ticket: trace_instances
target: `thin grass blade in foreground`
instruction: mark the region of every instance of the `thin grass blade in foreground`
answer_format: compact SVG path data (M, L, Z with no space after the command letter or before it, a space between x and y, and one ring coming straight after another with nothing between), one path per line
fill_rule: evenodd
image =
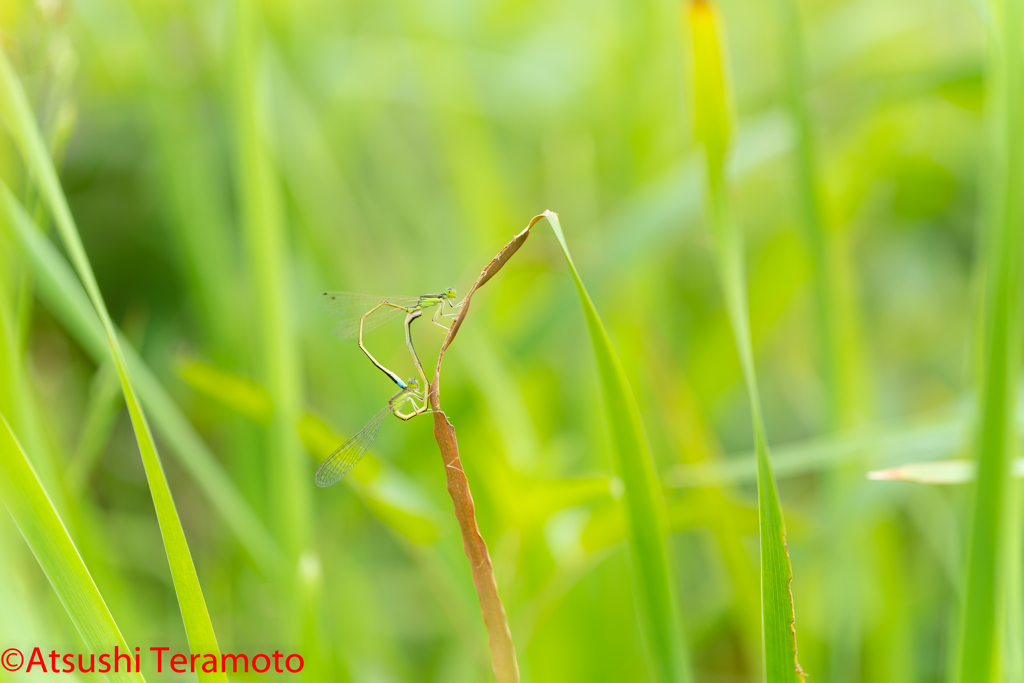
M160 434L220 515L266 576L274 576L283 567L283 555L260 520L220 465L217 459L156 377L127 341L122 338L121 345L136 387ZM78 280L57 249L32 222L26 212L8 192L0 192L0 227L9 237L33 272L35 288L42 302L68 333L98 365L110 360L110 356L103 328Z
M0 50L0 111L48 207L78 275L103 326L109 349L119 376L152 495L177 596L192 653L220 655L209 615L184 534L150 429L130 378L125 357L53 166L22 88L5 54ZM227 681L225 674L198 673L201 681ZM14 201L4 185L5 203Z
M128 647L85 565L4 417L0 414L0 496L65 608L90 652L95 654L112 653L116 645L122 652L132 652ZM145 681L140 673L111 673L106 674L107 680L127 683Z
M762 620L766 680L770 683L804 680L804 674L798 662L793 599L791 591L792 571L786 541L785 526L763 420L752 349L744 269L742 233L733 211L726 181L725 169L730 143L729 103L715 10L705 0L695 0L688 5L693 50L694 107L697 139L704 149L706 165L706 203L728 315L733 331L751 406L756 459L760 533Z
M1001 640L999 625L1007 596L1006 579L1009 515L1011 507L1010 466L1017 440L1014 419L1020 341L1021 231L1024 227L1024 133L1019 126L1024 114L1024 7L1014 0L992 0L989 4L988 123L990 127L988 157L988 193L984 229L985 286L984 291L980 417L977 433L977 482L974 490L957 661L953 680L959 683L1003 681L999 644Z
M774 0L785 79L786 100L794 133L795 187L804 236L810 258L814 324L816 328L817 367L823 383L823 429L829 433L856 424L859 405L856 379L863 368L854 335L850 333L855 315L849 285L841 287L845 269L840 267L839 238L827 230L819 170L806 91L804 41L796 0ZM832 683L852 683L860 678L863 654L863 596L857 587L863 583L860 579L867 569L864 554L856 537L866 518L853 509L855 492L863 484L863 465L855 458L845 466L829 469L823 479L823 511L827 519L820 532L828 547L829 567L823 595L832 616L829 621L829 677Z
M574 265L556 214L547 210L543 215L549 222L561 246L575 283L590 333L603 389L612 460L616 470L623 480L628 542L642 630L654 669L654 679L658 681L691 681L690 665L681 626L678 602L673 585L674 574L671 553L667 543L668 531L664 498L654 465L653 458L636 401L621 364L605 328Z

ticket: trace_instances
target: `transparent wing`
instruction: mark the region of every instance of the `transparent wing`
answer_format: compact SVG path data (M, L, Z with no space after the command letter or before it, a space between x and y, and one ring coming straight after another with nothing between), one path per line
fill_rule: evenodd
M344 341L358 337L361 316L383 302L389 302L405 308L410 308L418 305L419 297L413 296L386 296L334 291L327 291L318 295L314 304L325 313L340 320L331 332ZM369 332L397 317L404 317L404 310L391 306L381 306L364 320L363 325L364 333Z
M315 481L318 487L327 487L333 485L347 474L363 457L374 441L384 420L393 411L390 403L369 420L364 427L341 446L319 466L315 476Z

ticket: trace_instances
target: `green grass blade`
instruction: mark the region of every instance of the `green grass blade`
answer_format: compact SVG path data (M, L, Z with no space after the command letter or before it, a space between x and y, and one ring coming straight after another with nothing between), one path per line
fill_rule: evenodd
M545 214L562 248L575 283L591 337L603 390L612 461L623 482L629 546L641 625L653 667L653 679L660 682L691 681L690 665L682 631L679 609L673 583L672 556L667 542L668 530L665 503L647 437L633 392L607 332L573 262L556 214L547 211Z
M1004 581L1010 502L1010 465L1017 439L1014 421L1016 378L1019 367L1021 259L1021 230L1024 225L1024 137L1019 126L1024 113L1024 7L1015 1L993 0L989 4L989 73L987 79L989 112L988 203L986 207L984 245L985 268L980 415L976 444L978 465L971 520L958 653L953 679L959 683L1001 681L999 622L1006 597Z
M114 651L115 645L125 652L130 651L80 554L7 419L12 409L31 401L24 379L16 376L21 372L13 310L7 295L5 284L0 281L0 497L39 564L90 652L97 654ZM144 681L138 672L110 673L105 678L111 681ZM32 415L26 422L34 422Z
M140 396L152 416L157 430L209 500L267 576L273 575L282 567L283 556L267 530L218 462L216 458L160 382L127 341L122 338L121 345ZM11 198L0 203L0 226L16 245L32 270L38 294L48 309L98 365L109 360L109 351L102 326L78 280L55 246L35 227L21 206Z
M744 268L743 237L729 196L725 173L729 144L730 121L728 92L719 34L717 13L706 1L696 0L690 4L689 15L693 48L694 105L698 140L704 149L706 164L706 205L728 317L732 328L749 397L754 436L760 527L762 625L765 675L768 683L803 680L804 675L797 660L794 604L790 588L792 572L786 541L785 526L764 425L753 355Z
M13 311L6 293L4 283L0 281L0 377L5 380L0 386L0 497L90 652L96 654L111 653L115 646L126 653L130 651L83 560L7 419L13 407L29 400L22 382L14 379L19 372ZM106 676L109 681L143 681L140 673L110 672Z
M95 654L112 653L116 645L123 653L130 651L83 561L3 415L0 416L0 496L65 608L90 652ZM140 673L106 673L106 680L124 682L145 681Z
M5 54L0 53L0 110L50 211L76 271L103 326L110 353L119 376L149 484L189 643L194 653L219 654L216 638L187 543L145 414L134 389L123 352L53 165L34 119L23 90ZM226 680L226 675L199 673L199 680ZM4 185L3 202L8 205L15 201Z
M261 7L245 0L235 0L235 60L232 84L234 90L235 166L255 302L258 313L260 378L270 393L274 408L268 428L268 474L272 479L271 507L281 545L296 558L309 540L311 484L297 429L301 413L301 394L297 345L287 297L290 290L287 275L287 241L284 227L281 189L272 164L268 137L272 128L260 97L262 37Z
M89 399L78 442L68 462L64 477L66 484L71 492L78 496L86 483L109 438L122 405L119 381L111 363L101 364L92 378Z
M840 354L835 336L834 305L836 288L831 278L834 273L828 266L827 236L810 119L806 98L804 76L803 37L794 0L774 0L780 24L780 46L782 50L787 104L795 134L794 150L797 194L802 224L810 255L817 340L818 363L827 394L825 428L832 430L841 426L840 407L842 400L840 385L842 373L839 364Z
M809 255L818 372L823 383L822 426L826 432L854 425L860 412L854 369L862 367L853 334L848 333L854 315L851 297L840 297L838 293L849 291L838 283L844 270L835 264L837 247L842 243L827 232L811 119L806 95L803 33L795 0L775 0L785 79L785 94L794 133L795 188L801 224ZM854 490L863 483L863 470L858 460L852 460L848 466L827 471L824 483L824 513L829 518L821 533L830 545L826 600L834 616L830 621L830 678L833 683L850 683L858 679L863 653L861 626L864 620L862 595L849 587L858 583L858 576L867 571L855 536L863 520L852 510ZM844 321L847 334L840 335L839 320Z

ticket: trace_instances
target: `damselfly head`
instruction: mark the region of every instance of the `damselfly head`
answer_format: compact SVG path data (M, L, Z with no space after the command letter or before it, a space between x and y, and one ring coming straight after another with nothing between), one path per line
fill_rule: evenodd
M414 389L418 387L418 380L415 378L409 378L407 381L407 386Z
M445 297L450 300L454 300L456 297L456 290L452 287L448 287L444 292Z

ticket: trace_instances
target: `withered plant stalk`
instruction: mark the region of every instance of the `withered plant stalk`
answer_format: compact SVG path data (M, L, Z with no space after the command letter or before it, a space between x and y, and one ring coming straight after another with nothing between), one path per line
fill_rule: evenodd
M497 273L526 240L532 227L542 216L532 218L527 227L513 238L483 270L462 301L458 315L450 326L439 353L433 379L429 386L427 398L434 415L434 434L444 462L448 491L453 501L454 510L462 535L465 553L470 562L473 581L478 594L492 655L492 666L499 683L517 683L520 679L515 650L503 605L499 596L489 553L476 521L474 504L468 480L461 464L455 430L440 406L440 374L444 354L453 341L468 313L473 294ZM407 337L411 354L422 377L423 371L411 343L411 337ZM406 317L406 329L415 318L421 316L421 311L415 311Z

